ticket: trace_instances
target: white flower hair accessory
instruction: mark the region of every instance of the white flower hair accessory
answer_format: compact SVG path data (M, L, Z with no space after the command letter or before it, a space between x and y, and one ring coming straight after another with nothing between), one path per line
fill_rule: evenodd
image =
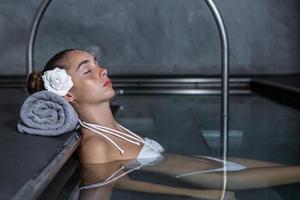
M73 84L72 79L71 81L71 76L68 75L65 69L63 69L56 67L55 69L46 71L43 75L42 78L44 82L44 85L45 89L56 94L60 96L65 96L70 89L72 88Z

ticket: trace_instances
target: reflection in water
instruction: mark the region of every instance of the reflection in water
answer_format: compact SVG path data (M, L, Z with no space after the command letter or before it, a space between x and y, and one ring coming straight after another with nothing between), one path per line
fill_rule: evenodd
M82 181L80 191L79 199L110 199L114 187L133 191L153 193L186 196L197 198L212 199L220 199L221 193L223 173L221 170L223 163L210 157L204 157L186 156L175 154L166 154L154 160L136 160L118 161L101 164L82 164ZM228 170L228 190L248 189L266 187L286 184L300 182L300 166L288 166L280 164L243 158L229 158ZM132 172L138 170L138 174L145 173L159 174L170 177L176 181L186 183L180 185L158 184L155 180L145 181L144 175L132 178ZM234 192L226 191L226 199L234 199ZM230 169L232 166L238 168Z
M125 161L118 161L101 164L82 164L82 183L80 189L80 194L79 199L110 199L114 187L135 191L144 192L165 194L186 196L205 199L218 199L221 195L221 190L215 190L191 189L187 187L177 187L142 181L129 178L128 174L136 170L160 173L166 172L169 166L174 164L174 156L165 153L165 158L162 156L155 159L148 159L139 160L137 159ZM226 199L234 199L234 193L228 191L227 194ZM173 176L176 181L181 180ZM172 169L168 171L172 173ZM200 159L195 158L200 162Z
M83 180L87 180L87 182L85 182L85 186L80 187L80 190L94 188L106 185L112 183L117 180L125 176L131 172L142 168L143 167L148 166L152 166L156 164L157 164L163 160L163 156L159 156L154 159L141 159L143 160L136 159L124 161L117 161L109 163L99 164L88 164L82 165L82 168ZM104 169L105 174L101 173L102 179L99 179L102 181L96 180L99 182L95 183L91 183L91 178L95 178L94 173L98 173L97 170L101 170L98 168ZM99 176L97 176L98 180Z

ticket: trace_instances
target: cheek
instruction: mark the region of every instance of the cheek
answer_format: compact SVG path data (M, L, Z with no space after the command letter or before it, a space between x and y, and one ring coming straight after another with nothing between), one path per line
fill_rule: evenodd
M81 79L80 81L80 79L75 82L74 83L74 89L75 89L77 93L83 93L88 92L99 89L100 88L100 84L99 84L95 81L91 80L93 79L84 80L86 79Z
M97 84L94 82L84 82L86 83L81 82L81 83L75 86L74 89L74 94L76 99L80 102L91 102L107 100L115 95L115 91L111 88L105 88L100 85L102 84Z
M74 82L73 89L72 87L71 91L77 100L81 100L82 98L83 97L88 96L89 93L91 93L91 90L86 83L82 81L77 81L79 82Z

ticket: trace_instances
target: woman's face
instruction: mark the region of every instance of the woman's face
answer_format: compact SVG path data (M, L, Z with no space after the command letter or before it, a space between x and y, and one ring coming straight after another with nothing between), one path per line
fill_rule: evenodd
M80 104L96 104L102 102L107 101L115 95L115 92L112 87L110 80L107 76L107 70L99 65L95 57L87 52L78 50L75 50L68 53L64 61L63 61L67 66L67 73L72 77L73 85L70 91L72 98Z

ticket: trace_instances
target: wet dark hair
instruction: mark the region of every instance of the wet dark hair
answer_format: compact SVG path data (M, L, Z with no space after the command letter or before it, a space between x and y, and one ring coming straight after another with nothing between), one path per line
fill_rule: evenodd
M45 71L51 70L57 67L64 69L68 67L62 63L62 61L67 55L69 53L72 51L77 50L81 50L79 49L66 49L64 50L59 52L52 57L46 64L44 68L41 72L34 72L29 75L27 81L27 90L30 95L36 92L43 90L45 90L44 85L44 83L42 79L42 76Z

